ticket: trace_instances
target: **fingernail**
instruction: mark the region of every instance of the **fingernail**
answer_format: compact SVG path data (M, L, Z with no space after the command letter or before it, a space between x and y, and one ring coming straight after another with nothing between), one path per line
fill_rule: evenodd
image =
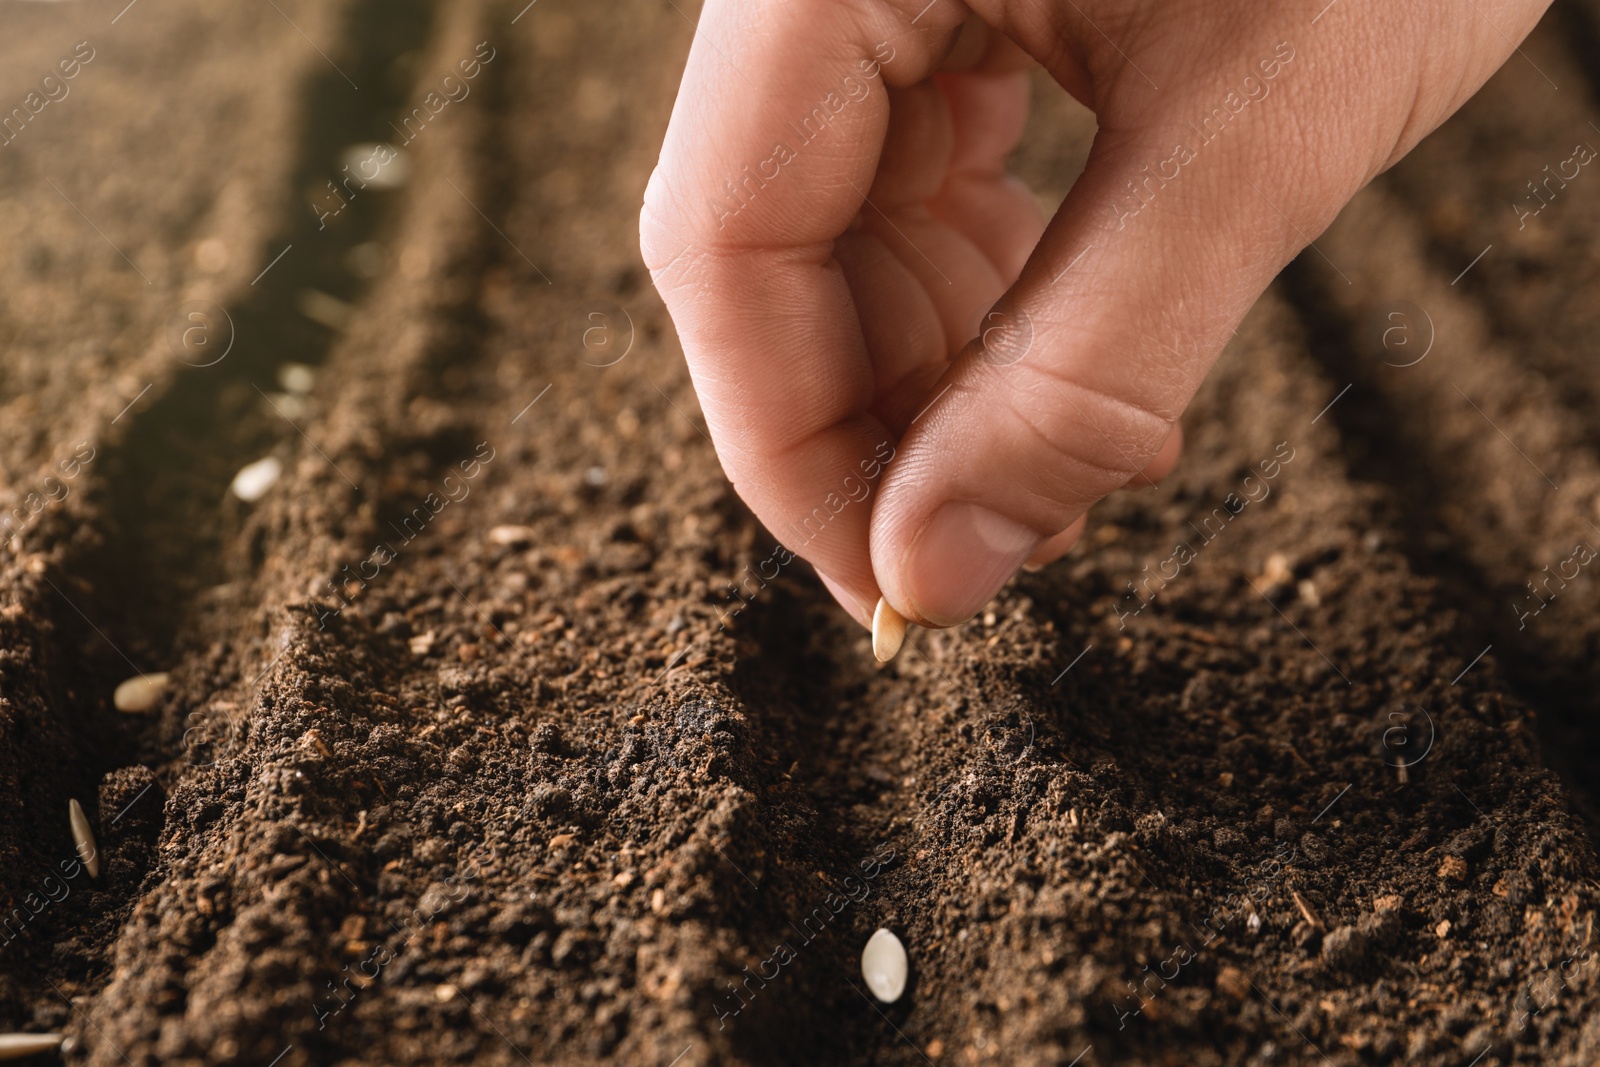
M974 616L1035 551L1043 539L1032 530L976 504L951 501L941 506L910 546L902 560L902 580L912 607L923 618L939 626L953 626Z
M880 662L886 662L896 657L905 639L906 621L886 599L879 599L873 618L872 627L872 641L875 657Z

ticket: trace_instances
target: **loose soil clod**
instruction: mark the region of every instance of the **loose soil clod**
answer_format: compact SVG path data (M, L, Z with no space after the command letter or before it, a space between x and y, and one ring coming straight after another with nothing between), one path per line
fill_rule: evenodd
M874 655L879 662L887 662L897 655L903 643L906 630L906 621L886 599L880 598L873 617L872 638Z
M100 867L95 838L85 812L78 800L74 798L69 801L69 821L77 853L92 877L98 878Z

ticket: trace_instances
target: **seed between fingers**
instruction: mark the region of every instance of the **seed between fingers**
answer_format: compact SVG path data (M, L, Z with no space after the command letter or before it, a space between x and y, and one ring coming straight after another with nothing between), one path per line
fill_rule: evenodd
M872 634L873 652L879 662L886 662L894 658L901 648L906 633L906 621L886 599L880 598L873 617Z

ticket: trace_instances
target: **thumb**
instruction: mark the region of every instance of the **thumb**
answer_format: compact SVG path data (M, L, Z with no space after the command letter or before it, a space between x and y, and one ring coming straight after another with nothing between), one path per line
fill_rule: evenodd
M1015 284L984 320L981 331L933 388L931 403L909 428L874 509L871 527L871 564L885 598L909 620L944 627L969 619L1049 539L1077 521L1092 504L1129 481L1156 457L1232 330L1282 266L1324 226L1374 169L1364 152L1346 153L1346 168L1309 166L1304 121L1270 111L1293 100L1263 100L1227 117L1228 130L1193 125L1190 115L1210 115L1202 95L1128 129L1103 126L1087 166ZM1279 65L1292 63L1293 48L1285 46Z

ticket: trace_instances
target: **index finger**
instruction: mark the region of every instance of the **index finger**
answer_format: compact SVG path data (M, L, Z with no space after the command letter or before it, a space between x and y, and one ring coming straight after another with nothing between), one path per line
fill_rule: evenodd
M871 412L874 376L849 287L833 253L833 240L851 226L871 185L889 116L885 86L919 82L942 59L966 11L946 0L919 14L894 4L796 3L777 0L706 0L656 172L648 185L641 220L642 254L674 320L720 461L742 498L781 541L857 602L845 605L865 625L879 596L868 551L869 495L895 454L895 438Z

